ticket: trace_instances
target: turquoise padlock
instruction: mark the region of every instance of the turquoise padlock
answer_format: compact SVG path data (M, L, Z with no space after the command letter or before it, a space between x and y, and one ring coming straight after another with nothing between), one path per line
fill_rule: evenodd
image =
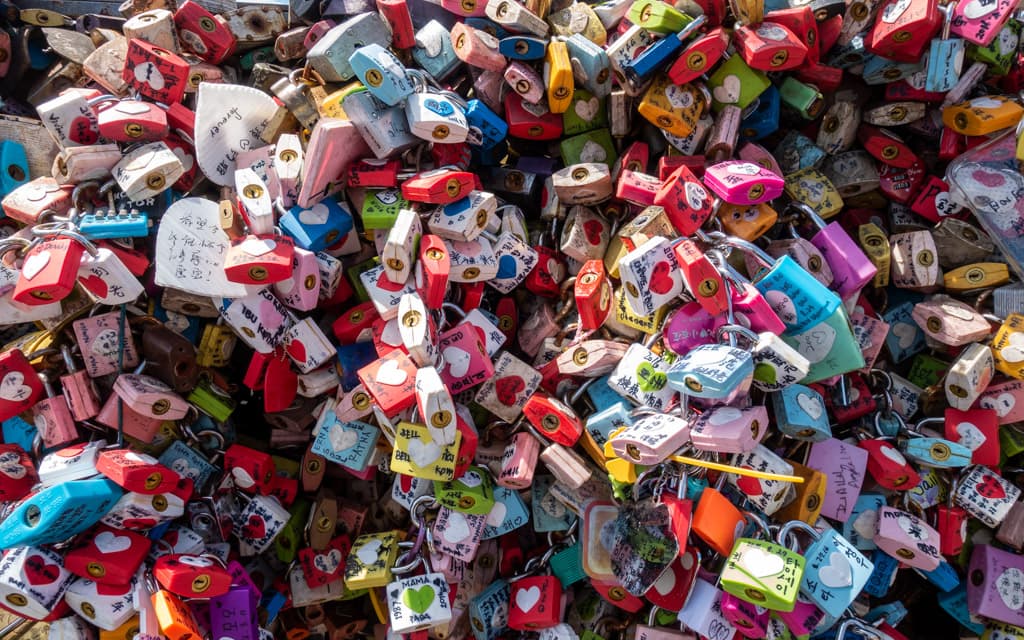
M13 547L51 544L66 540L86 530L98 522L123 495L123 491L112 481L104 478L64 482L48 487L24 500L0 525L0 549L6 550Z
M782 335L783 340L811 362L809 373L801 382L809 384L865 367L865 362L844 308L839 305L826 320L800 333Z
M772 403L776 426L785 434L796 439L811 442L822 442L832 437L831 430L824 400L820 394L812 388L799 384L793 384L772 394Z
M806 533L813 541L803 554L806 560L800 587L800 592L829 615L838 617L851 605L863 589L872 573L875 565L839 533L830 528L821 533L802 521L790 521L780 529L779 540L785 543L788 539L795 539L798 531Z

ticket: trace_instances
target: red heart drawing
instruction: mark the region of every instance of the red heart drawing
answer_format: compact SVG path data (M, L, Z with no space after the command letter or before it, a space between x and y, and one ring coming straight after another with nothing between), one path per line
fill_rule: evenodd
M981 169L976 169L972 172L971 176L974 180L988 187L998 187L1005 183L1005 177L996 172L992 172Z
M413 476L399 474L399 478L400 488L403 493L408 493L412 491Z
M650 279L650 288L654 293L661 294L666 294L673 288L673 281L670 275L671 267L667 261L661 261L655 266Z
M759 496L763 494L763 489L759 480L756 478L749 476L740 476L736 483L737 487L747 495L750 496ZM740 467L742 468L751 469L751 467Z
M981 496L991 499L1002 499L1006 497L1006 493L1004 487L999 483L997 479L991 476L984 476L981 482L976 485L976 489Z
M263 518L258 515L254 514L249 517L248 521L243 527L243 532L245 536L253 540L260 540L266 535L266 527Z
M583 226L587 240L591 244L596 246L601 243L601 235L604 229L604 225L598 220L588 220Z
M56 564L48 564L43 556L37 554L26 557L23 571L29 584L38 586L52 583L57 580L60 574L60 567Z
M98 140L98 132L93 128L92 123L86 116L79 116L72 121L68 135L68 138L74 142L85 145L92 145Z
M108 284L100 277L96 275L91 275L89 276L79 278L79 283L83 285L88 291L98 298L106 298L108 291Z
M306 350L304 344L298 340L293 340L287 344L286 349L288 353L295 361L301 363L306 361Z
M517 400L517 394L525 389L525 383L520 376L507 376L496 380L495 385L496 396L499 402L507 406L512 406L516 404Z
M402 290L404 286L403 284L396 284L392 282L387 278L386 274L382 271L378 278L377 283L378 287L387 291L396 292Z

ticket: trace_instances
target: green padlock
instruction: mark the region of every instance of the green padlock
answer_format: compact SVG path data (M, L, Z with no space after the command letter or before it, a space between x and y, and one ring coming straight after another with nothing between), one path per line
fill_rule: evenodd
M463 476L450 482L443 482L433 481L435 499L442 505L454 511L474 515L485 515L489 514L495 502L493 487L493 481L489 472L485 467L470 466Z
M367 302L371 299L359 275L380 265L380 261L378 257L374 257L369 259L355 264L347 268L345 272L351 284L357 300L361 302Z
M1015 428L1009 427L999 429L1000 451L1003 459L1007 459L1012 458L1024 452L1024 433L1022 433Z
M707 81L707 86L712 95L712 108L716 112L729 105L734 105L742 109L748 106L772 84L765 73L750 68L739 55L734 55L719 66Z
M566 588L588 578L584 570L582 560L582 542L578 540L573 544L550 555L549 565L554 576L558 578L563 588Z
M381 229L392 229L399 214L402 209L411 207L409 202L404 198L398 188L388 188L386 189L372 189L367 191L361 212L363 224L366 230Z
M912 362L910 370L907 377L913 384L925 389L940 382L950 366L950 363L930 355L921 353L915 356Z
M844 308L841 304L826 320L802 333L782 336L783 340L811 362L808 374L800 383L808 384L865 367L865 361Z
M562 114L563 118L563 135L571 136L602 128L608 126L608 118L604 100L583 89L576 89L568 110Z
M222 423L228 419L236 407L234 400L224 391L215 386L209 377L204 376L188 396L187 400L201 411L211 417L214 421Z
M720 587L726 592L755 605L775 611L790 612L794 610L805 565L804 557L780 544L755 538L738 538L721 573ZM755 523L764 532L768 531L767 524L757 515L750 512L743 512L747 519Z
M1018 48L1018 43L1022 33L1022 23L1010 18L1002 28L999 33L987 47L981 47L975 44L969 45L967 49L967 57L971 59L988 65L987 73L994 75L1006 75L1009 71Z
M680 31L693 20L690 16L678 10L670 4L658 0L634 1L628 13L628 19L633 23L649 31L664 34L674 34Z
M821 93L814 87L804 83L791 76L786 76L779 89L781 102L801 114L805 119L812 120L820 115L825 102Z
M563 162L567 165L571 165L583 163L604 163L612 166L617 158L612 138L607 127L593 131L580 134L563 140L560 144L560 150Z
M289 509L291 516L285 526L274 540L275 556L283 563L288 564L295 560L298 549L304 545L304 531L311 507L310 501L302 497L298 497Z

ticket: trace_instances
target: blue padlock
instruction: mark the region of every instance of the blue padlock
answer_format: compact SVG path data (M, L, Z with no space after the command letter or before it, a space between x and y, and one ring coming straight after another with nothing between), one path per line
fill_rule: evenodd
M26 152L23 146L17 142L12 140L0 141L0 198L4 197L18 187L29 182L29 170Z
M902 63L887 59L880 56L873 56L865 62L862 77L866 84L873 85L892 83L909 77L923 70L924 66L922 62Z
M884 321L890 325L889 331L885 338L885 345L895 363L900 363L922 351L927 347L924 333L914 320L912 314L914 303L908 301L898 304L894 304L881 314Z
M961 581L955 569L947 561L942 561L936 569L926 572L919 569L914 569L916 573L922 576L941 591L946 592L951 591L959 586Z
M749 351L723 344L707 344L697 346L674 363L667 371L668 386L686 395L699 398L720 399L729 397L748 388L753 375L754 365L752 355Z
M373 342L371 341L337 346L338 360L335 366L341 381L341 386L344 391L350 391L360 384L357 374L358 370L374 361L378 358Z
M800 592L829 615L838 617L851 605L863 589L873 571L874 565L846 539L833 529L828 528L820 534L811 526L801 521L791 521L782 527L779 533L779 539L784 542L798 531L804 532L814 540L804 552L806 563L800 586Z
M777 131L779 127L780 106L781 102L778 90L775 86L771 85L757 97L755 107L741 120L740 129L740 135L742 139L757 141L766 137Z
M940 592L936 597L941 608L962 626L971 632L978 636L984 633L985 628L983 624L976 622L972 617L967 604L966 584L962 583L960 586L947 592Z
M83 215L77 222L78 231L90 239L102 239L136 237L145 237L149 235L149 216L147 212L136 209L122 209L115 211L107 209L100 209Z
M321 251L335 244L353 229L353 218L345 205L331 198L327 198L307 208L296 205L279 218L279 225L282 231L293 238L297 246L312 252Z
M821 442L833 437L824 400L820 394L812 388L798 384L794 384L773 393L773 411L777 427L785 434L796 439L811 442Z
M612 432L632 425L634 421L623 400L616 404L588 416L585 425L587 431L598 446L603 448L605 443L609 440Z
M883 597L889 590L895 577L895 574L899 567L899 560L877 548L873 555L872 560L874 568L867 582L864 587L863 591L874 597Z
M858 549L862 551L869 551L878 548L873 539L878 509L886 504L885 496L878 493L869 493L865 492L859 496L850 512L849 516L843 523L843 536L848 540Z
M536 60L543 59L546 52L547 40L535 37L520 35L511 35L500 40L499 45L499 52L507 58L515 60Z
M971 464L972 450L962 444L941 438L927 437L913 437L903 443L902 447L904 455L919 465L947 469L961 468Z
M370 43L354 51L348 61L354 73L374 97L389 106L395 106L414 91L413 79L408 75L407 70L393 53L378 43Z
M642 51L639 55L630 60L625 60L621 65L622 71L630 81L636 84L641 84L676 58L679 51L683 48L685 41L701 27L706 20L706 16L698 16L686 25L682 30L675 34L669 34L653 43Z
M416 45L412 50L412 56L417 65L437 80L442 80L460 67L461 61L457 56L452 45L449 30L436 20L432 20L418 30L415 37Z
M613 76L609 56L605 50L579 33L575 33L566 40L566 45L574 72L574 78L580 86L599 98L607 97L611 93Z
M505 141L508 135L508 126L506 122L478 99L468 100L465 112L465 117L470 129L470 134L467 138L467 142L472 146L490 149Z
M191 478L196 488L204 487L220 470L198 451L188 445L184 441L176 440L159 456L158 461L183 477Z
M88 529L98 522L123 495L122 489L106 477L65 482L45 488L22 501L0 525L0 549L6 550L13 547L52 544L66 540Z

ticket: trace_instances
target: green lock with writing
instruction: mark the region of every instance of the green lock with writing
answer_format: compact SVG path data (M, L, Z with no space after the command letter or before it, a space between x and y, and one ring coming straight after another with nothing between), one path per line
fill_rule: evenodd
M787 76L779 88L781 102L799 113L806 119L811 120L820 115L825 102L821 93L813 86L803 83L791 76Z
M750 68L739 55L734 55L719 66L717 70L710 76L707 86L712 95L712 108L716 112L729 105L735 105L742 109L746 108L762 93L772 84L764 72Z
M563 140L560 144L560 150L563 161L567 166L582 163L602 163L612 166L617 157L611 135L607 127L578 135Z
M208 377L201 377L199 382L186 399L217 422L226 422L236 407L234 400L224 391L215 386Z
M359 276L363 273L379 266L380 261L378 257L374 257L355 264L347 268L345 272L352 287L356 297L361 302L368 302L370 297Z
M735 543L721 574L721 586L724 591L753 604L775 611L791 612L794 608L805 566L805 559L798 553L776 543L750 538L740 538Z
M914 384L924 389L940 382L943 377L950 366L950 363L930 355L922 353L916 355L913 360L907 378Z
M1022 34L1022 23L1011 18L1003 27L987 48L974 44L970 44L967 49L967 57L973 60L981 62L989 66L987 73L994 75L1006 75L1009 71L1017 50L1017 44Z
M289 511L291 516L286 524L274 541L275 554L278 560L286 564L290 563L296 558L298 549L304 546L304 531L311 507L310 501L303 497L298 497Z
M394 225L400 211L404 208L409 208L409 202L403 198L399 188L388 188L386 189L372 189L367 191L361 212L361 219L366 230L381 229L391 229Z
M627 17L632 23L640 26L649 31L665 34L674 34L680 31L694 19L678 10L674 6L660 0L640 0L632 3Z
M563 136L572 136L608 126L608 119L605 100L583 89L576 89L568 110L563 113Z
M440 504L454 511L474 515L485 515L489 514L495 502L492 479L489 471L481 467L471 466L462 477L449 482L433 482L435 497Z
M808 384L865 367L865 361L843 306L839 305L833 313L824 321L799 334L783 335L783 340L811 362L809 373L800 383Z

